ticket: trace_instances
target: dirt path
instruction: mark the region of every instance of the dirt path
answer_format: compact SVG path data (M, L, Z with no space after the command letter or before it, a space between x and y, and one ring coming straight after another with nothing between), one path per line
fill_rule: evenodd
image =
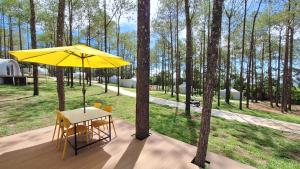
M292 133L300 135L300 124L293 123L276 120L252 116L250 115L241 114L223 110L212 109L212 115L214 116L223 118L229 120L235 120L240 122L252 124L267 127L278 130ZM150 102L157 104L164 105L177 108L179 109L183 109L185 108L185 104L180 102L173 101L150 96ZM132 97L136 97L136 93L120 88L120 93L127 96ZM109 91L117 92L117 87L113 86L108 86ZM199 107L191 107L191 110L197 112L201 112L201 108ZM94 83L95 86L98 86L104 88L104 85L100 84Z
M282 114L281 109L281 108L274 105L273 109L272 107L271 109L269 102L261 102L257 103L250 103L250 108L251 108L263 111L269 112ZM292 105L292 113L296 115L299 115L300 117L300 105Z

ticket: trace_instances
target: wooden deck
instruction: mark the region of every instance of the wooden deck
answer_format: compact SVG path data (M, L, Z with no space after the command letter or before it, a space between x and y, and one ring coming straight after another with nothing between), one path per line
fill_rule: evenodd
M102 169L153 169L196 169L198 167L190 163L195 154L196 147L157 133L153 132L151 136L142 141L136 140L132 135L135 131L134 126L120 120L115 120L118 137L116 137L110 142L106 144L97 143L91 147L80 150L78 155L74 157L74 152L70 147L65 160L61 160L61 152L56 151L55 144L51 142L53 127L48 127L10 136L0 138L0 168L3 169ZM219 155L213 153L209 153L207 158L211 163L209 169L253 169L253 167L248 166Z

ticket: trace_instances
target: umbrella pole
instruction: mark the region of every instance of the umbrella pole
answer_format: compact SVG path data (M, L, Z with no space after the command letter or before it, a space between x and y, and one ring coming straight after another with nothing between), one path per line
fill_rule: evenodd
M85 71L84 66L84 62L83 53L81 58L82 60L82 71L83 73L82 77L83 81L82 79L83 85L82 91L83 95L83 101L84 109L84 113L86 113L86 109L85 98L86 88L85 90L85 85L84 72L85 72L84 69Z

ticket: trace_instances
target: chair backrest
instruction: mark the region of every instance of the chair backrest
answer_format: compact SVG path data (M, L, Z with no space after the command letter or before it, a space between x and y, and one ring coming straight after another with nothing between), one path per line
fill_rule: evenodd
M95 108L100 108L102 104L99 102L95 102L94 105Z
M59 124L62 120L63 122L63 114L62 116L61 112L57 111L56 116L56 120Z
M112 112L113 107L109 105L110 106L105 106L103 110L107 112Z
M64 128L68 128L67 129L69 128L71 124L69 120L65 117L63 115L63 124Z

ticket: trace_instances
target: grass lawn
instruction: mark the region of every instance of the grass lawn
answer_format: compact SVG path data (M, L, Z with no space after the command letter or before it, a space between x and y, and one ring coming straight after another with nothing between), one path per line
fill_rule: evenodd
M127 87L123 87L121 86L119 87L128 91L135 92L136 92L136 88ZM117 84L113 83L108 83L108 86L113 86L117 87ZM100 83L104 85L106 84L104 83Z
M160 91L150 91L150 94L151 96L165 99L169 100L176 101L176 93L174 93L174 97L171 97L171 93L167 92L167 93ZM179 99L181 102L185 102L185 95L181 95L180 93L179 98Z
M225 110L237 113L246 114L254 116L266 118L279 120L289 122L296 123L300 124L300 116L292 114L285 114L270 112L254 109L247 109L245 103L244 105L244 109L242 110L239 109L239 101L230 100L230 105L226 104L224 99L221 99L220 106L217 105L217 100L218 99L214 98L213 107L214 109L218 109ZM176 101L176 95L173 96L175 97L171 97L171 95L168 91L166 94L162 91L151 91L150 94L152 96L165 99L170 100ZM185 102L185 95L180 95L180 102ZM198 96L193 96L191 97L197 99L195 100L200 100L202 103L202 98Z
M299 156L300 154L300 136L293 135L267 128L213 117L209 142L209 151L215 152L258 168L283 169L295 169L300 168ZM24 98L32 95L32 86L23 87L19 87L0 85L0 137L28 130L42 127L54 124L54 112L58 105L57 100L55 82L49 82L40 84L40 96ZM198 113L193 113L193 117L192 121L181 114L182 110L177 110L174 108L154 104L150 104L150 125L152 130L185 142L191 144L196 145L198 137L198 133L200 122ZM109 104L114 106L113 114L118 117L133 124L135 121L135 98L124 96L117 97L115 93L110 92L104 93L102 88L94 86L87 88L87 101L91 104L98 100L105 105ZM66 109L71 109L81 107L82 103L81 88L77 86L72 89L66 86ZM3 101L18 97L25 97L15 101Z

